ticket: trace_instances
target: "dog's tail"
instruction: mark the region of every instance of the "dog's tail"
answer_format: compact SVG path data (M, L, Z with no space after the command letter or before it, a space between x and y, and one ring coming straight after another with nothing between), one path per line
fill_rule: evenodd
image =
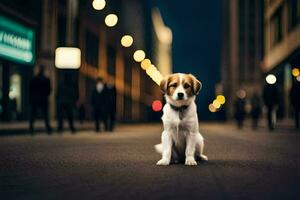
M162 145L160 142L160 144L154 145L154 147L157 153L162 154L162 148L163 150Z

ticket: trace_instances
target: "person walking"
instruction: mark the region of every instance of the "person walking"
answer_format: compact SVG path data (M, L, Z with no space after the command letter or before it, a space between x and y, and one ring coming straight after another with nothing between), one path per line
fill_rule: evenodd
M267 112L268 126L270 131L273 131L274 129L275 124L276 120L276 107L278 106L279 100L279 92L277 86L274 84L265 83L267 84L264 86L263 95L263 99L264 103L267 108Z
M293 107L294 113L295 126L298 130L299 126L299 120L300 104L300 82L296 80L295 80L292 85L290 92L290 102Z
M104 125L106 130L108 129L106 119L107 121L107 104L106 106L107 101L106 99L107 97L106 90L103 79L100 76L96 81L96 85L92 93L91 100L91 104L93 108L94 113L95 127L96 132L100 132L101 130L101 123L103 122Z
M48 98L51 92L51 87L49 78L45 76L44 71L45 73L45 66L43 65L39 65L38 67L38 71L37 75L33 76L31 80L30 81L29 95L30 99L30 111L29 130L32 135L34 132L34 123L36 116L37 110L41 110L44 120L46 129L48 134L51 134L52 130L49 123L48 110Z
M237 126L239 129L243 128L246 112L245 109L245 101L244 97L243 97L238 94L237 98L234 105L235 110L234 114L237 124Z
M106 102L107 108L107 116L106 114L107 119L106 119L108 131L111 131L111 133L114 129L115 124L116 110L116 88L114 84L112 83L108 83L106 86L106 96L107 104Z
M58 128L58 132L62 132L63 130L63 124L64 114L65 112L68 120L70 130L73 134L76 131L74 125L73 109L74 109L76 101L76 93L77 95L76 88L72 83L72 80L70 74L65 73L64 75L63 73L63 80L59 83L58 87L57 96L57 110Z
M251 112L250 112L252 120L252 127L255 131L257 129L258 125L258 121L261 115L261 109L262 111L261 104L261 100L257 92L254 92L254 93L251 99Z
M78 119L81 125L82 123L83 125L85 118L85 114L86 116L84 101L79 99L76 104L76 105L78 112Z

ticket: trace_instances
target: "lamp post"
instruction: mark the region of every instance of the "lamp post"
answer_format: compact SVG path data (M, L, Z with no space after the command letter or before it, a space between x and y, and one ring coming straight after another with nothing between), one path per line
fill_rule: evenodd
M56 48L55 53L55 65L57 73L57 77L56 100L57 116L63 116L63 110L68 108L67 112L71 113L75 104L78 99L79 94L78 87L78 70L81 64L81 53L80 49L75 47L75 35L76 27L75 20L78 14L78 0L67 0L66 26L66 35L65 33L66 40L65 46L60 47ZM74 127L71 127L74 122L70 122L70 126L73 132ZM59 121L63 121L61 117L59 117ZM73 121L73 119L69 119L69 121ZM70 104L67 107L66 104Z

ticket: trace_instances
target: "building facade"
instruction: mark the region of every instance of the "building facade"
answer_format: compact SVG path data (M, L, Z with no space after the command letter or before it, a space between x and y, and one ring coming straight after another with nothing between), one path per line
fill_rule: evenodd
M40 33L41 15L40 4L41 2L26 1L26 3L21 3L18 1L8 1L4 0L0 2L0 119L5 121L26 119L29 111L28 105L29 101L28 91L29 89L29 83L37 56L39 40L36 38Z
M265 74L273 73L277 78L277 84L282 94L279 107L279 113L281 117L288 116L289 110L289 101L288 97L290 88L293 83L292 70L294 68L300 68L300 0L265 0L264 19L264 39L265 37L264 54L262 69Z
M129 1L111 1L108 10L99 15L93 11L91 5L88 4L80 6L86 10L80 14L79 27L79 47L82 51L82 66L79 71L79 91L80 101L85 103L88 112L90 117L92 112L89 101L94 84L94 80L99 76L103 77L106 81L115 84L117 91L117 117L119 121L127 122L157 120L157 115L151 110L151 103L156 99L161 100L162 96L158 86L147 76L144 70L140 67L140 63L134 61L133 56L135 50L140 49L144 50L147 58L153 61L154 57L152 50L153 47L151 19L151 9L143 2L135 0ZM112 28L105 26L103 17L113 11L118 14L119 18L118 25ZM128 48L121 47L120 41L124 34L129 34L134 38L134 42L132 46Z
M261 89L262 80L261 63L263 55L263 1L259 0L223 0L223 23L221 65L221 83L218 87L218 92L224 94L227 99L226 108L228 117L233 117L233 107L236 96L237 90L244 90L249 98L252 95L254 91L260 91Z
M92 6L92 1L76 0L27 0L26 7L19 0L0 1L1 16L9 22L18 24L28 31L34 32L32 41L26 38L34 47L32 51L32 60L26 64L0 54L0 71L1 81L0 85L1 93L1 120L25 120L29 118L28 104L29 100L28 93L29 82L34 73L35 64L43 64L47 66L47 74L51 80L52 92L50 98L50 115L53 120L56 116L56 96L58 88L63 82L66 75L72 79L74 86L74 95L79 103L83 105L86 111L87 120L91 118L92 110L90 103L91 93L95 86L95 79L100 76L106 81L115 85L117 92L117 120L122 121L146 121L158 119L157 115L151 110L151 103L155 100L162 100L162 96L158 86L146 74L141 68L139 63L134 61L133 56L134 51L138 49L144 50L147 58L155 62L155 56L153 52L153 29L151 15L151 7L145 2L136 0L108 1L104 10L96 11ZM55 49L62 46L77 47L81 49L81 66L79 70L63 70L55 68L54 60L55 56ZM118 17L118 24L114 27L107 27L104 22L105 16L110 13L115 13ZM130 34L134 39L133 45L128 48L122 47L120 43L121 37L125 34ZM9 92L13 94L17 104L15 112L19 117L13 117L12 100L9 96ZM0 34L5 29L0 22Z

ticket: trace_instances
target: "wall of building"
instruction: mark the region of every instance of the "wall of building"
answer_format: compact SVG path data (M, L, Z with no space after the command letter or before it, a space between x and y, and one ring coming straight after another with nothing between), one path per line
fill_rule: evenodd
M1 25L0 29L1 35L1 45L0 66L0 120L10 121L27 119L29 112L29 96L28 92L30 79L34 71L34 67L39 49L40 39L39 41L41 18L41 2L29 0L24 3L17 0L12 0L10 1L4 0L0 2L0 9ZM29 35L29 30L32 37L25 39L30 42L31 47L30 54L32 58L30 62L26 62L23 56L25 51L19 43L21 37L24 40L26 31ZM5 55L9 50L5 50L3 45L8 38L4 38L4 34L9 34L12 46L10 48L10 56ZM7 29L5 26L13 26L12 30ZM13 48L14 44L18 45ZM18 36L18 40L14 39Z
M82 52L82 64L80 70L68 70L68 74L72 76L72 80L74 84L74 88L78 88L78 98L79 102L84 104L87 109L87 115L90 120L92 111L90 107L90 94L95 85L95 78L102 76L104 80L115 84L117 91L117 118L121 121L147 121L159 118L154 117L151 108L151 102L156 99L162 100L162 96L158 86L150 79L140 67L140 63L135 62L132 57L135 49L143 49L149 58L153 58L152 51L152 36L147 33L152 30L151 21L151 9L143 2L135 0L125 1L109 1L104 11L97 11L92 8L91 1L49 0L32 1L28 0L25 6L19 1L10 1L1 1L0 8L6 11L18 8L13 14L17 15L25 23L31 23L37 31L36 40L37 38L36 64L43 64L47 66L47 75L51 80L52 91L49 102L51 119L56 119L56 99L57 89L62 79L67 70L59 70L55 68L54 61L56 48L62 46L72 46L79 47ZM117 26L112 28L105 27L104 18L110 12L115 12L119 17L119 21ZM123 34L131 34L135 39L133 47L128 48L123 48L119 42ZM32 65L29 71L27 85L28 85L30 78L34 73L34 65ZM28 119L29 116L27 112L22 119Z
M152 119L151 114L151 104L153 100L162 98L159 88L149 77L145 75L145 71L141 69L140 64L133 60L133 54L136 49L143 49L147 53L146 57L152 59L152 53L148 50L152 48L147 45L147 39L145 25L145 19L148 19L143 15L147 12L141 12L141 9L145 9L143 3L134 1L130 2L122 3L113 6L117 13L120 13L117 27L109 28L102 23L97 23L101 20L103 22L104 18L94 21L90 19L88 14L82 13L80 17L79 27L79 46L82 51L82 66L80 69L80 82L79 89L81 99L86 105L89 114L92 111L89 105L90 91L90 87L94 87L93 82L99 76L103 77L106 81L115 83L117 91L117 117L119 121L125 121L129 122L136 121L147 121ZM86 39L89 38L86 34L93 34L95 37L93 45L97 50L98 55L92 56L98 58L97 62L92 63L87 60L88 55L91 50L91 46L87 47ZM134 40L133 46L124 49L119 42L123 34L129 34L133 36ZM90 80L88 86L86 79ZM133 4L135 6L127 6ZM126 13L130 13L128 16Z
M236 97L236 92L241 89L246 91L247 97L251 97L254 91L260 91L262 86L262 80L261 63L263 55L263 2L259 0L223 0L223 14L224 18L223 29L223 36L221 70L221 85L224 91L227 101L226 105L228 117L233 117L234 103Z
M291 72L293 68L299 68L300 64L300 0L265 0L264 21L264 36L265 40L264 56L262 65L262 69L265 74L272 73L277 77L277 85L281 93L281 97L279 105L278 113L280 117L288 117L291 109L289 98L289 92L294 79Z
M299 0L275 0L273 1L266 1L264 20L265 26L265 30L264 34L265 38L265 47L264 51L265 53L263 65L263 70L268 71L280 64L282 62L300 47L300 41L299 10ZM291 7L296 7L294 6L298 7L296 11L298 14L298 21L293 25L291 25ZM291 5L292 1L296 2L296 5ZM278 25L276 27L276 20L279 20ZM276 38L277 33L279 35L278 38Z

